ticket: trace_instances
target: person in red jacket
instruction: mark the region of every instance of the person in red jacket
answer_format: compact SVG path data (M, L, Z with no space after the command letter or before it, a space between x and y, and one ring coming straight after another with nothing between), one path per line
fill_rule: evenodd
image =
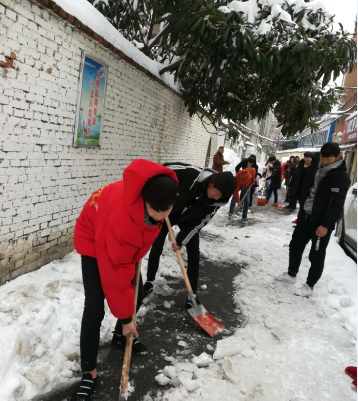
M241 204L240 198L241 196L241 200L245 195L250 186L251 185L255 184L256 170L255 168L246 168L238 171L235 177L237 181L237 185L232 198L229 210L229 216L231 216L235 209L236 203ZM244 205L242 218L246 220L249 206L249 193L244 200ZM241 193L239 198L239 191Z
M147 160L139 159L132 162L124 171L122 180L105 186L93 193L85 205L76 223L74 233L74 247L81 256L85 301L80 340L81 367L84 372L80 386L72 396L71 401L89 400L92 396L97 380L96 364L99 345L101 323L104 317L104 301L105 297L113 315L118 318L112 340L112 344L124 350L127 334L132 332L134 336L132 353L147 354L147 348L137 339L138 335L135 323L131 319L134 312L134 291L132 283L135 273L135 264L145 255L160 232L164 218L169 215L177 195L177 178L175 173L170 169ZM141 277L137 305L137 311L143 298L143 285Z

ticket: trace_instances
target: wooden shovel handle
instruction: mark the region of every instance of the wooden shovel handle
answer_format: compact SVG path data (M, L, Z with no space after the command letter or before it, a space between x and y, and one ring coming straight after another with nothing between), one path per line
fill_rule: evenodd
M131 332L126 335L126 343L124 356L122 373L121 380L121 393L123 397L128 387L128 380L130 365L132 351L133 339L133 333ZM142 260L139 260L136 264L135 278L134 281L134 313L132 316L132 321L135 322L136 318L136 309L138 296L139 282L140 277Z
M251 188L251 186L254 184L251 184L248 188L246 192L245 193L245 194L242 199L241 202L242 203L248 194ZM233 213L233 215L235 215L239 209L240 207L241 206L237 205Z
M177 256L178 262L180 266L184 279L188 292L192 292L192 288L186 271L183 260L181 255L180 250L176 250L175 252ZM165 220L168 228L169 234L169 236L172 242L176 245L177 245L176 240L170 221L168 217L166 217Z

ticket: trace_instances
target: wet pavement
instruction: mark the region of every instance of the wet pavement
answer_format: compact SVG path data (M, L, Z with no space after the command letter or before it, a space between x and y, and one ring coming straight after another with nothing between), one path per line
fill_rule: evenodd
M149 354L145 356L132 356L129 380L135 389L128 399L139 401L147 394L155 396L164 389L157 384L154 378L160 373L157 371L172 363L164 358L172 357L186 359L204 352L212 354L218 340L232 334L235 329L242 326L243 318L233 303L233 280L245 266L214 262L202 258L200 268L200 277L199 286L205 283L208 289L198 291L198 296L201 302L210 313L225 325L226 330L212 338L203 331L188 314L184 307L186 296L184 280L167 277L167 284L176 291L173 295L165 297L153 294L146 299L147 313L139 320L138 327L140 339L148 348ZM100 347L98 362L99 380L93 401L118 400L119 394L120 377L122 369L123 353L109 344ZM62 386L44 395L35 398L31 401L60 401L67 400L79 384L77 382L69 386ZM209 233L202 232L202 238L213 243L213 247L224 239L219 236L211 237ZM175 302L169 309L163 306L164 301ZM188 345L184 347L177 344L182 340ZM77 378L80 379L80 371Z

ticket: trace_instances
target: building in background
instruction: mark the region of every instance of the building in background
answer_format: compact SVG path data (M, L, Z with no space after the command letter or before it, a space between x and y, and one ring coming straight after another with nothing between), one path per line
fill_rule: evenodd
M351 73L347 73L344 78L344 94L341 98L341 105L338 111L340 116L337 120L333 136L333 141L338 142L342 150L342 153L346 162L349 175L353 184L357 181L357 172L356 168L357 162L357 67ZM357 44L357 34L354 38ZM357 23L355 27L355 32L357 32Z

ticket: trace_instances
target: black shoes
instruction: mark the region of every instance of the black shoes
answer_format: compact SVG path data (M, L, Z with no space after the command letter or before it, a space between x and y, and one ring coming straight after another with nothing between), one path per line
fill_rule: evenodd
M97 378L93 379L91 373L84 373L81 380L79 387L69 400L70 401L86 401L91 400L93 394L98 380L98 375Z
M148 281L144 284L143 289L144 297L147 297L153 290L153 283L149 281Z
M133 338L132 353L132 354L137 355L146 355L148 354L147 347L136 338ZM125 351L126 341L126 337L122 335L118 335L115 331L113 334L112 341L112 345L113 345L119 349L124 352Z

